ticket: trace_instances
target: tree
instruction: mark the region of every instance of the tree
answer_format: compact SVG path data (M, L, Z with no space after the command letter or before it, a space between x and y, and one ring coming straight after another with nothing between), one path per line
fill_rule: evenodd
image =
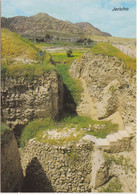
M73 52L72 51L70 48L69 51L68 49L66 53L68 57L71 57Z

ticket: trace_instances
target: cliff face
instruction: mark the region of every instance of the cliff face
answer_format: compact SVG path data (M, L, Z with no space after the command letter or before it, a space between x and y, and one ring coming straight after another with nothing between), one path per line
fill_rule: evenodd
M61 77L55 72L53 71L51 72L45 73L45 74L37 79L30 81L28 81L22 78L15 79L7 77L3 82L2 80L2 118L3 122L7 123L10 127L14 128L15 130L22 127L35 118L44 118L49 117L54 118L58 118L62 110L63 106L63 85Z
M21 167L19 151L18 150L17 144L13 131L6 131L8 132L5 132L3 139L4 138L1 148L1 191L4 192L17 192L21 191L21 188L23 184L23 172Z
M105 56L101 54L97 55L92 54L92 52L88 52L88 53L83 55L80 60L74 61L71 66L69 71L73 78L79 78L82 80L84 87L84 91L86 91L86 98L83 93L83 100L77 109L78 114L84 114L88 115L97 119L113 119L117 122L118 119L121 129L125 126L132 126L134 129L135 127L135 74L130 73L130 74L125 71L124 67L125 67L123 62L115 57L111 57Z

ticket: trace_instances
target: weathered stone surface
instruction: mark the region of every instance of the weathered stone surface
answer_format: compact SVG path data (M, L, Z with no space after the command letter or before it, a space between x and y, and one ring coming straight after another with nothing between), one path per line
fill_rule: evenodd
M93 188L96 188L100 186L106 182L109 178L109 168L107 162L105 160L101 151L97 149L97 151L96 149L93 155L93 161L92 166L93 164L92 169L93 169L92 172L92 184Z
M63 85L61 77L54 72L54 71L46 73L42 76L37 78L37 79L30 81L28 81L22 78L14 79L10 78L6 78L2 83L2 121L11 126L9 127L16 128L22 128L20 127L26 125L28 121L30 121L35 118L43 118L50 117L55 118L59 117L60 114L63 108Z
M121 129L128 125L135 128L136 118L136 108L135 104L136 94L135 95L136 87L135 83L136 81L136 77L134 72L126 72L123 67L125 66L124 62L119 59L115 57L111 57L100 54L96 55L89 51L89 52L84 54L79 60L75 60L71 65L69 70L72 77L77 78L84 80L86 87L86 94L89 98L86 97L87 102L83 100L83 101L78 108L78 113L85 114L95 118L101 119L106 118L106 119L113 115L117 112L119 116L119 119L117 118L114 120L120 120L120 130ZM87 114L87 107L93 111ZM121 121L123 119L123 124Z
M116 112L118 106L117 102L118 104L118 99L115 91L118 89L119 83L117 80L113 80L115 81L110 82L103 90L100 97L101 97L101 101L97 104L98 116L99 119L105 118L111 115L115 112Z
M4 136L4 139L2 143L1 150L1 191L4 192L17 192L21 191L21 188L23 184L23 172L21 166L20 157L18 149L17 144L13 131L7 131Z

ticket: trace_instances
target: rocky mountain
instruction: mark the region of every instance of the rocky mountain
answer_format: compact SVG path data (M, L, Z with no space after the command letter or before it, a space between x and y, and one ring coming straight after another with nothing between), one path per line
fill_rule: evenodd
M97 35L101 36L99 35L104 36L112 36L110 34L106 32L102 32L97 28L95 27L91 24L87 22L79 22L81 23L77 23L75 24L83 34L93 35Z
M1 18L1 22L2 28L6 28L10 30L18 33L22 35L45 35L45 34L50 32L50 34L52 34L57 35L58 33L62 35L66 34L70 36L72 36L72 34L77 35L89 35L108 36L112 36L108 33L106 33L101 31L89 23L83 22L74 24L68 21L63 21L55 18L45 13L39 13L37 14L29 17L19 16L8 18L3 17Z

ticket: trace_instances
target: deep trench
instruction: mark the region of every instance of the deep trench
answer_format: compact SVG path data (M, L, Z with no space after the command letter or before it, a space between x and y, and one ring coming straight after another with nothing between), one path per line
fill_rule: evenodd
M59 121L65 117L68 116L77 115L76 108L76 103L74 101L73 97L65 84L63 84L64 91L63 96L63 108L59 113L59 115L54 119L58 121ZM26 125L17 124L13 129L14 133L15 136L17 141L18 147L20 147L21 135L23 131L23 130L27 124L26 122ZM32 119L33 121L33 118Z
M21 191L22 192L54 192L50 181L47 177L45 172L44 172L43 168L37 158L33 158L27 167L26 172L25 171L26 177L25 175L23 185ZM59 114L59 119L58 121L62 119L63 117L68 116L77 115L76 110L76 104L70 92L65 84L63 84L64 88L63 99L63 109ZM14 133L17 140L18 146L19 147L20 147L21 135L25 126L19 125L17 125L14 129Z

